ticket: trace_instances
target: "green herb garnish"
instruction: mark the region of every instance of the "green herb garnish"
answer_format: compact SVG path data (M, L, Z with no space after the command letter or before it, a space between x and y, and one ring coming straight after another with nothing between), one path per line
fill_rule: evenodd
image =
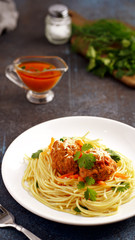
M84 193L84 196L86 200L90 199L92 201L96 201L96 198L97 194L95 190L88 188L87 189Z
M36 159L34 158L39 158L39 154L44 151L42 150L38 150L38 151L32 154L31 158Z
M74 161L78 161L77 162L80 168L84 167L86 169L91 169L93 167L94 163L96 160L95 156L91 153L86 153L83 151L87 151L94 146L90 145L92 144L83 144L81 151L77 151L74 156Z
M122 182L121 184L120 182L119 188L118 186L116 192L119 192L117 191L122 192L123 192L128 189L130 188L130 184L127 182ZM112 187L113 192L116 188L117 187Z
M64 142L67 138L65 137L61 138L60 137L60 141Z
M82 149L82 151L86 151L90 149L90 148L94 148L93 147L91 144L87 143L85 144L83 144Z
M74 208L74 212L75 211L78 213L82 212L81 211L77 206Z
M88 153L82 153L82 155L77 161L80 168L84 167L86 169L91 169L94 165L94 163L96 160L95 156L91 153L86 154Z
M91 199L89 200L95 201L96 199L96 195L97 195L96 191L87 187L87 189L84 193L84 197L86 200ZM95 180L91 177L92 178L86 177L85 179L86 183L82 181L80 181L77 185L78 189L84 189L85 187L85 186L89 185L93 185L95 182Z
M90 178L88 177L85 178L87 185L91 185L95 184L95 180L91 177Z
M105 149L110 155L113 160L117 163L120 159L119 153L118 155L115 151L114 151L108 148L106 149Z
M95 184L95 180L91 177L86 177L85 180L85 182L81 181L77 184L78 189L82 189L85 188L85 185L92 185ZM86 181L86 184L85 183Z
M74 161L78 160L80 156L81 152L79 151L77 151L74 155Z
M77 188L79 189L83 189L85 186L85 182L81 181L77 184Z

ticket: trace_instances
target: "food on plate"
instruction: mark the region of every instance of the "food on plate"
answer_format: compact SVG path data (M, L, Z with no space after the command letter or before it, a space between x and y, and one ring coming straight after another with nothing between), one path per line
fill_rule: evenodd
M132 28L125 24L115 20L102 19L88 23L88 21L81 26L73 24L73 28L71 41L72 47L74 51L79 53L86 57L89 61L87 69L92 72L96 75L103 77L108 74L110 74L124 83L131 87L135 87L135 29L133 30Z
M135 178L135 172L132 163L132 161L120 153L109 148L102 144L99 139L92 140L88 138L86 133L83 137L65 137L55 140L52 136L49 146L34 153L33 153L31 157L26 157L27 165L22 181L23 187L32 193L35 198L44 204L56 210L67 212L73 214L80 214L87 217L102 216L109 216L117 213L119 206L129 201L134 198Z
M77 162L74 161L74 152L81 150L79 144L71 139L67 140L67 139L64 141L55 141L52 147L51 153L52 163L52 168L61 174L65 174L71 172L75 173L78 172L78 166Z

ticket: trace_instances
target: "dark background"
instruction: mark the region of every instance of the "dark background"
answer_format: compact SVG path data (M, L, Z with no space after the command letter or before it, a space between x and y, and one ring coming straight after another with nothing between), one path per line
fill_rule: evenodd
M49 6L57 2L53 0L15 0L16 6L19 12L18 26L13 32L5 33L0 37L0 166L2 162L2 156L9 145L16 137L29 128L39 123L56 118L67 116L98 116L117 120L135 127L135 90L128 87L111 77L107 77L103 79L94 76L86 71L87 62L83 57L72 52L69 43L58 46L50 44L44 36L44 20ZM31 213L18 204L10 195L6 189L0 175L0 202L14 214L16 218L16 222L30 230L42 239L59 240L97 239L124 240L131 240L135 239L135 217L118 223L116 223L104 226L90 227L69 226L49 221ZM53 101L45 105L36 105L29 103L26 99L24 90L11 83L5 76L5 67L9 64L16 58L23 55L55 55L63 58L69 66L69 70L63 77L59 83L54 89L55 93L55 97ZM59 1L88 19L113 18L125 21L135 26L135 0L75 0ZM10 228L0 229L0 240L20 240L27 239L22 233Z

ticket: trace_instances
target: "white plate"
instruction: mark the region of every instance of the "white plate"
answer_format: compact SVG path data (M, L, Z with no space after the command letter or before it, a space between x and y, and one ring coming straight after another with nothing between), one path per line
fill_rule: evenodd
M46 147L50 142L51 137L58 138L65 136L83 136L87 131L91 131L88 137L93 139L97 138L101 138L106 145L114 150L117 150L133 160L134 168L135 166L135 129L127 125L113 120L103 118L95 117L83 116L81 117L69 117L61 118L45 122L37 125L29 129L16 138L9 147L6 152L3 159L2 166L2 175L4 183L9 192L16 201L24 207L30 211L44 218L58 222L67 224L78 225L98 225L111 223L126 219L135 215L135 200L133 200L128 203L123 205L119 208L119 212L115 215L106 217L95 217L91 218L87 217L83 217L79 215L72 215L67 213L59 212L48 207L39 202L32 196L28 192L24 190L21 184L22 177L24 173L26 166L23 161L24 154L31 156L31 154L39 149Z

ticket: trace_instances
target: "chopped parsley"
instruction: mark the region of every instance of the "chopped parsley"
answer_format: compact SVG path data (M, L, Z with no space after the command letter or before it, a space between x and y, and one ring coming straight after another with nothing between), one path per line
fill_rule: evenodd
M123 192L128 189L130 188L130 184L127 182L121 182L119 186L119 188L118 186L116 192ZM117 187L112 187L113 192L116 188Z
M114 151L108 148L106 149L105 149L110 155L113 160L117 163L120 159L119 153L118 155L115 151Z
M42 150L38 150L38 151L32 154L31 158L36 159L34 158L39 158L39 154L44 151Z

